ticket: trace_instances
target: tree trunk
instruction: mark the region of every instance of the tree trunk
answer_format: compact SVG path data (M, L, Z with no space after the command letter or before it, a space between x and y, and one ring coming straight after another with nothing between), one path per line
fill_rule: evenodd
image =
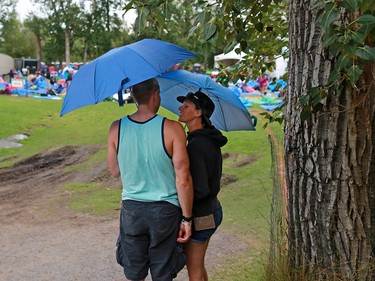
M371 244L371 228L374 228L375 218L371 216L371 211L374 207L374 159L375 89L374 82L375 64L367 65L358 85L359 90L355 90L349 85L345 85L341 92L337 91L324 101L324 107L321 112L310 115L306 122L301 119L301 110L298 103L300 97L308 93L312 87L323 86L333 66L334 62L322 48L322 31L316 22L316 14L309 9L316 1L290 0L290 25L289 30L290 48L288 95L285 123L285 157L288 192L288 231L290 266L303 272L314 275L316 280L325 279L332 280L335 276L345 280L356 277L360 280L371 280L368 267L371 262L372 249Z
M36 35L36 59L41 60L42 58L41 54L42 50L42 40L40 35Z
M67 27L65 30L65 55L66 65L69 65L70 63L70 32Z
M87 40L85 40L84 45L83 61L84 65L85 64L87 63L88 51L88 44Z

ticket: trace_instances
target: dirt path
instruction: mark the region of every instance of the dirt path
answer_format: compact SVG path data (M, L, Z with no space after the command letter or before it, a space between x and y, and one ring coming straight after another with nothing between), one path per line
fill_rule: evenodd
M41 281L62 280L66 281L97 280L124 280L122 269L115 261L115 246L118 230L118 213L111 217L98 217L89 215L72 213L66 206L65 194L57 189L66 181L104 181L110 186L115 186L120 183L106 176L106 167L104 163L84 172L63 172L65 168L85 161L100 147L64 147L60 149L45 152L18 163L12 168L0 169L0 269L0 281ZM225 233L219 228L218 232L212 239L207 255L207 266L210 273L225 262L225 257L232 256L248 249L248 243L240 241ZM188 280L184 269L175 280L181 281Z

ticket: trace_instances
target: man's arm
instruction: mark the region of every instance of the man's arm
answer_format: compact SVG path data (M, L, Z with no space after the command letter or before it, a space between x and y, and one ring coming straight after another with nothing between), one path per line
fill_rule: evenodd
M171 154L176 176L176 186L179 200L182 211L183 216L188 217L192 216L193 195L193 191L192 180L190 175L189 166L189 160L186 148L186 137L185 132L180 123L176 122L177 121L166 120L166 129L167 134L172 135L172 149ZM191 223L184 223L181 224L179 237L177 241L181 243L187 242L191 235Z
M117 156L118 136L119 121L114 121L116 122L113 122L109 130L108 138L107 140L108 144L107 153L107 162L110 173L116 178L120 176L120 172L118 162Z

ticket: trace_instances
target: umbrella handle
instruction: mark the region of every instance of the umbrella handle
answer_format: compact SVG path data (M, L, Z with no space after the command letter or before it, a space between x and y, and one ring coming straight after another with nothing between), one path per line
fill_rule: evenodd
M257 117L255 116L251 116L251 117L253 124L254 128L257 124Z
M123 96L122 91L121 89L119 92L118 90L118 102L120 107L122 107L124 104Z
M122 107L124 105L123 94L122 96L123 85L127 83L129 80L129 78L127 77L122 80L120 90L118 92L118 102L120 107Z

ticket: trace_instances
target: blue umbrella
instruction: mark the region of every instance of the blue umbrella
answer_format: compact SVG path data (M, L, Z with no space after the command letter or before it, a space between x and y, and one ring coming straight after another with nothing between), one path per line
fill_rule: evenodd
M86 65L82 66L74 76L66 94L60 115L61 116L75 109L88 105L97 103L131 86L148 79L156 77L166 71L174 65L197 55L173 44L159 40L151 39L145 39L122 47L113 49Z
M178 107L182 105L175 99L179 96L184 96L189 92L195 92L201 89L201 91L208 95L215 104L215 110L210 119L214 126L218 129L226 131L247 130L255 130L256 118L250 115L250 113L236 95L229 89L213 81L209 76L205 75L192 73L184 70L173 70L164 73L156 78L160 84L161 106L179 115Z

